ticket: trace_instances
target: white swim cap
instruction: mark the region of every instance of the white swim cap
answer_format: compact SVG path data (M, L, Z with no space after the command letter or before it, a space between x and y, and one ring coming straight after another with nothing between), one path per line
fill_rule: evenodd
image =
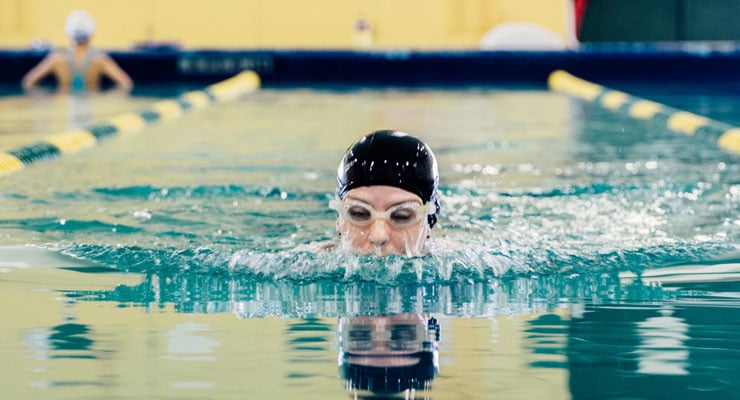
M91 14L83 10L76 10L71 12L67 18L65 25L65 34L72 39L79 42L87 39L91 37L95 30L95 23Z

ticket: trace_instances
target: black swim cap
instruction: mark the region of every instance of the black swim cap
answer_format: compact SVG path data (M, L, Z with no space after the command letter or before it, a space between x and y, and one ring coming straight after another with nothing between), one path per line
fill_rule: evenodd
M337 196L342 199L349 190L359 187L381 185L397 187L415 194L425 203L433 203L435 207L435 213L428 216L428 222L431 228L436 222L440 212L437 192L439 177L436 159L428 145L418 139L403 132L387 130L380 130L367 135L355 143L345 152L337 171Z
M347 363L348 354L343 354L340 361L340 377L345 380L348 389L359 390L364 390L379 394L386 394L399 393L409 389L420 390L427 389L438 374L438 368L434 353L426 351L398 357L413 359L418 358L418 363L410 366L371 366Z

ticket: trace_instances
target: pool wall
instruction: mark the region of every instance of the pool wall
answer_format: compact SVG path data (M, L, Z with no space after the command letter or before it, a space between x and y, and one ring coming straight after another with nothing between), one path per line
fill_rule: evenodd
M179 51L166 49L110 53L137 83L212 83L229 77L247 68L259 74L265 86L282 85L393 85L410 86L429 85L456 86L465 85L546 86L549 74L554 70L563 69L585 79L611 84L627 81L696 85L706 82L722 82L724 86L740 87L740 49L735 43L612 44L587 45L577 50L561 51L480 51L476 50L432 51L397 49L370 51L340 50L288 50L260 49L238 50L199 50ZM7 85L19 84L22 76L45 55L44 51L22 50L0 50L1 83Z
M282 0L216 0L204 1L136 0L123 2L92 0L1 0L0 5L0 46L26 46L33 41L45 41L64 46L69 42L63 28L67 13L76 8L88 10L95 17L97 28L94 39L95 46L124 49L143 43L169 43L186 48L204 47L217 48L257 47L264 48L286 48L347 47L360 44L355 41L358 19L369 24L373 47L423 46L427 48L474 47L489 29L511 22L526 22L549 30L565 39L571 0L405 0L401 1L377 0L322 0L310 1Z

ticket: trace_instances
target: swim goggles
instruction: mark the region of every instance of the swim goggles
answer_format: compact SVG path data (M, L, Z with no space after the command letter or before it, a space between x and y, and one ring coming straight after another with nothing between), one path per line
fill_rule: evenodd
M351 199L334 199L329 202L329 207L337 211L342 218L356 226L362 227L367 226L377 219L383 219L393 226L401 228L412 226L417 223L429 214L434 214L435 210L434 206L429 203L423 205L411 201L395 205L383 212L379 212L370 205L362 201Z
M339 333L340 345L344 352L351 353L377 351L384 348L391 351L416 352L432 349L432 344L439 340L439 325L434 317L426 323L395 322L386 324L362 323L353 323L347 319L340 320Z

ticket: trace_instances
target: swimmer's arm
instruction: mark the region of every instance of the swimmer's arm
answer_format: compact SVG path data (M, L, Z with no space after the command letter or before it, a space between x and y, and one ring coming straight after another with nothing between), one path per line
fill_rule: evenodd
M23 88L27 90L34 88L36 84L52 71L58 57L59 57L57 53L53 52L48 55L34 67L26 73L21 82Z
M337 243L330 241L323 241L319 242L311 242L313 243L299 245L289 251L296 252L305 252L318 253L331 252L337 250Z
M107 55L103 55L101 59L102 63L103 71L116 85L120 89L127 91L131 90L133 86L133 82L129 75L111 58Z

